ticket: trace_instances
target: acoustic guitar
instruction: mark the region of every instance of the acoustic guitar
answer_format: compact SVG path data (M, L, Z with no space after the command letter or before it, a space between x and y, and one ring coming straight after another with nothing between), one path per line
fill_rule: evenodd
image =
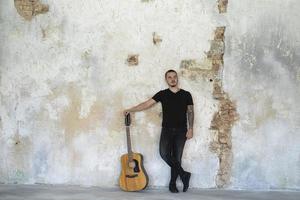
M140 153L136 153L132 152L131 146L130 131L130 122L131 124L130 114L125 115L125 121L127 140L127 147L128 153L121 156L121 167L122 167L120 176L119 181L120 188L125 191L138 191L142 190L146 188L148 184L148 177L146 172L143 166L143 157Z

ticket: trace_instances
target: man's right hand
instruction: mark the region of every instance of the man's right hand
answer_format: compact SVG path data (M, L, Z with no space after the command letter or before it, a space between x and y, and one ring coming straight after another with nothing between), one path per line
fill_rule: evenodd
M130 112L128 109L123 111L124 116L128 115Z
M125 116L131 112L135 112L144 110L149 108L157 102L155 100L151 98L151 99L148 100L142 103L140 103L140 104L129 109L124 110L123 113Z

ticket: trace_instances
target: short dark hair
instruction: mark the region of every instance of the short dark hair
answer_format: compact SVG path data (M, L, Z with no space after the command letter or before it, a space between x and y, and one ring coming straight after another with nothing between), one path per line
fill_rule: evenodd
M165 72L165 78L167 78L167 74L171 72L173 72L177 74L177 72L175 70L171 69L169 69L169 70Z

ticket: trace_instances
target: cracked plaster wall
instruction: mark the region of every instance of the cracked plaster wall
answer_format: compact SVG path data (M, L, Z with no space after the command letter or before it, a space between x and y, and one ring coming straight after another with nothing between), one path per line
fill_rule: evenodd
M163 77L164 72L171 67L179 71L181 87L192 92L195 104L195 137L186 144L183 160L184 167L193 173L190 187L209 188L223 185L222 166L230 166L225 178L226 188L300 188L298 132L300 126L298 97L299 93L299 26L296 22L299 16L296 6L300 5L296 0L280 1L226 1L194 0L186 2L178 0L156 1L86 1L41 1L51 8L46 14L36 16L28 22L16 12L13 1L0 4L0 60L1 80L0 91L1 96L0 113L0 183L55 183L108 186L116 186L120 170L119 156L126 152L125 130L121 113L123 109L150 98L155 92L166 87ZM145 156L144 165L150 177L150 186L165 186L168 182L168 168L159 157L158 146L161 111L159 104L149 110L134 114L131 128L133 149ZM225 157L229 165L222 163L219 152L218 134L214 128L215 114L224 106L216 96L221 90L236 104L231 104L240 116L232 126L230 132L230 157ZM226 27L224 44L225 52L220 68L209 56L212 51L216 27ZM130 66L127 60L129 55L138 55L138 63ZM227 10L219 5L228 4ZM286 18L290 23L285 23Z
M251 189L274 189L283 188L300 189L300 133L300 108L299 104L300 90L300 35L299 12L300 2L295 0L279 1L257 1L247 0L239 1L235 0L228 3L227 16L228 24L225 35L226 48L224 57L223 88L235 100L240 119L232 129L232 145L233 155L231 187Z

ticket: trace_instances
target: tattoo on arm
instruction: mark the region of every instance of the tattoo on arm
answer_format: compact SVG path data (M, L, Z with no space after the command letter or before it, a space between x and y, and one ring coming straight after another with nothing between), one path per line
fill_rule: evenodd
M188 121L189 128L193 128L194 118L194 110L193 105L188 105L187 111Z

